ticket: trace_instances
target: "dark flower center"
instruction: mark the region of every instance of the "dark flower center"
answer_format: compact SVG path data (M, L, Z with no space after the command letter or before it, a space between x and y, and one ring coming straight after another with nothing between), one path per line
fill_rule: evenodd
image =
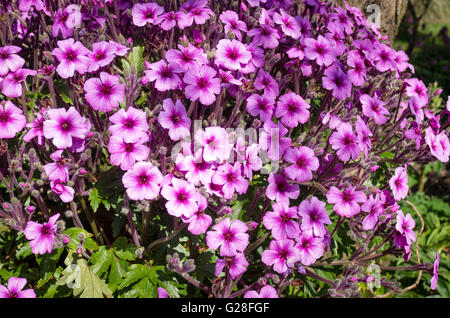
M104 95L110 95L112 90L112 87L108 85L103 84L101 88L100 87L100 92Z
M233 173L228 173L226 177L227 181L232 183L234 182L236 178Z
M181 118L178 114L173 114L171 118L172 122L176 124L176 123L180 122Z
M138 177L138 181L140 183L138 184L145 185L147 184L149 180L148 176L144 174L145 175L141 175Z
M318 220L318 216L316 212L314 211L312 211L310 215L310 219L313 221L317 221Z
M73 61L75 60L77 56L75 52L69 49L65 54L65 58L69 61Z
M350 136L345 136L344 140L344 144L347 146L352 144L353 142L353 138Z
M10 119L9 118L8 114L7 114L3 112L3 113L0 114L0 122L6 122Z
M201 77L198 81L198 87L201 89L203 89L207 87L208 85L208 80L202 77L202 79Z
M17 83L23 80L23 77L19 74L17 73L13 75L13 80Z
M161 77L166 78L170 78L172 76L172 72L170 70L168 66L166 66L161 72Z
M232 231L228 231L224 233L224 239L227 241L231 241L233 238L233 233L230 232Z
M317 47L316 45L316 54L317 52L320 56L321 55L325 53L325 49L322 45L318 45Z
M134 120L131 119L127 119L124 124L125 127L130 128L131 128L135 126L135 124Z
M375 112L379 110L378 104L376 103L372 103L371 105L371 109Z
M352 194L351 192L346 190L345 192L344 190L343 197L343 201L347 202L351 202L352 200Z
M46 224L45 223L41 229L41 233L44 235L48 235L52 234L51 225L47 223Z
M149 10L145 12L145 18L148 19L153 19L154 17L154 11L150 10Z
M288 110L291 112L295 112L293 113L297 112L298 108L296 103L292 102L288 104Z
M310 246L310 242L306 240L302 242L302 247L305 248L309 248Z
M105 52L101 51L103 52L97 52L97 54L95 56L96 60L101 60L105 58L106 56Z
M281 182L277 184L277 188L279 192L285 192L286 190L286 184L283 182Z
M66 131L70 130L71 126L71 124L70 123L66 121L67 122L63 122L61 125L61 129L65 131Z
M124 143L124 148L125 152L129 153L133 151L134 149L134 144L132 143Z
M0 59L6 59L11 55L5 51L1 51L3 52L0 52Z
M182 191L178 193L177 196L177 200L183 203L187 201L188 197L187 193L186 193L183 191Z
M305 165L306 167L305 159L303 157L299 157L301 158L298 158L297 162L297 166L300 168L304 167Z
M402 186L402 182L400 178L399 178L394 181L396 182L394 182L396 187L399 188Z
M288 216L290 215L285 214L281 214L280 216L281 222L285 224L286 223L287 223L292 219Z
M281 250L279 253L279 257L283 259L287 259L288 253L289 252L285 250Z
M237 49L235 48L230 49L227 53L227 56L228 58L233 60L237 60L239 56L239 53Z

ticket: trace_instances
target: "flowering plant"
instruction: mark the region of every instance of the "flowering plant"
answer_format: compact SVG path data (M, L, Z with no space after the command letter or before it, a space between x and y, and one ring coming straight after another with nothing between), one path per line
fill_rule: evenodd
M1 295L13 296L150 297L244 297L329 296L335 297L388 296L416 287L424 272L429 274L432 289L436 287L440 254L434 263L421 263L417 242L424 229L422 215L408 199L408 166L414 163L447 162L450 155L449 132L450 101L445 109L431 109L428 102L441 91L430 90L417 78L405 52L394 50L374 25L368 23L358 9L347 5L343 8L318 0L288 1L265 0L227 1L68 1L19 0L0 7L5 22L0 29L0 66L1 94L0 121L1 199L0 220L11 243L5 277L22 276L33 282L34 291L18 291L26 285L24 278L11 278ZM418 271L418 280L410 287L401 286L389 272ZM32 275L21 265L21 260L35 259L40 269ZM418 228L412 215L401 210L406 204L411 205L421 222ZM405 264L389 265L389 257L403 256Z

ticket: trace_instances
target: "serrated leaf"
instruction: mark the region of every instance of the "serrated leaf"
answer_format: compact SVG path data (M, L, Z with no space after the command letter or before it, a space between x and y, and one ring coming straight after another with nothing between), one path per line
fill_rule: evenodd
M93 265L91 267L92 270L95 274L100 276L107 271L110 267L113 260L113 255L110 249L106 248L105 246L101 246L98 251L95 252L92 256L90 260L90 261Z
M130 260L135 260L137 257L135 253L136 249L136 246L129 244L128 240L124 237L119 237L113 244L114 251L117 256L118 257L125 260L132 261Z
M149 268L147 266L139 264L132 264L128 269L127 273L126 273L124 278L118 287L118 290L120 290L127 287L136 282L148 276L149 272Z
M80 243L80 239L79 235L80 233L84 234L85 238L84 243L84 247L90 250L96 250L99 248L97 243L91 238L94 235L81 228L73 227L68 229L67 229L63 232L71 239L67 245L70 249L77 249Z
M91 206L94 213L97 211L100 204L100 200L101 200L99 196L98 190L97 188L93 188L90 193L88 199L90 203L90 207Z

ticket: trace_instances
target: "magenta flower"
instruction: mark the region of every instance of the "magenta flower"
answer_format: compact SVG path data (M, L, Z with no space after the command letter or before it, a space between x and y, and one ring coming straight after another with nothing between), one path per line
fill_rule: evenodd
M334 204L333 209L338 215L349 218L359 213L361 209L359 203L363 203L366 202L367 198L364 192L355 190L355 186L349 186L342 191L332 185L326 196L329 204Z
M48 222L42 224L32 221L28 221L25 229L24 234L27 239L31 241L30 244L33 254L40 254L51 253L53 249L54 240L57 229L56 221L59 219L60 215L59 213L50 217Z
M239 253L234 256L225 258L226 259L217 259L215 269L215 275L218 276L222 271L226 264L227 266L229 275L230 274L231 279L235 279L246 271L249 264L245 258L245 257L244 253Z
M52 55L56 57L60 63L57 67L57 71L59 75L63 78L68 78L73 76L75 71L81 74L83 74L88 71L91 60L88 56L90 52L81 42L77 41L72 38L65 40L57 41L58 47L52 51Z
M224 128L216 126L211 127L206 127L204 131L202 130L197 131L195 138L199 145L203 147L203 159L208 162L217 161L215 160L223 161L227 160L230 156L231 151L232 147L229 141L227 132Z
M185 94L188 99L192 101L200 100L203 105L211 105L215 101L216 97L220 92L220 79L216 77L217 72L209 66L203 65L196 69L189 69L184 75L183 81L188 85L185 88Z
M232 257L236 255L240 252L244 251L248 244L249 236L246 232L247 232L248 228L246 224L239 220L231 221L228 217L223 220L217 224L212 227L213 231L208 231L206 235L206 239L208 248L214 250L220 247L220 256L225 257Z
M288 132L281 122L276 123L276 125L273 121L269 120L264 123L263 129L261 132L259 144L262 150L266 150L268 153L268 157L273 160L280 160L280 159L290 147L292 142L291 138L284 137Z
M421 108L427 105L428 101L428 91L424 83L416 78L411 78L413 79L406 79L404 80L407 85L406 90L406 94L410 97L416 96L418 104L420 108Z
M273 266L274 271L280 274L285 273L288 269L288 260L290 263L299 260L299 250L294 246L295 242L289 238L285 240L272 240L269 246L269 250L264 250L261 259L263 263L269 266Z
M257 144L253 144L250 146L245 148L245 155L242 161L242 165L244 174L249 180L253 180L253 171L257 171L261 169L262 165L262 162L258 155L260 146Z
M84 85L84 90L86 93L85 98L89 105L95 110L99 110L105 113L113 110L119 106L119 103L124 102L125 84L119 84L120 79L118 75L111 75L105 72L100 72L100 78L91 78L86 81Z
M148 147L144 145L148 140L148 135L143 134L140 138L132 142L126 142L123 138L115 135L111 136L108 145L108 150L111 154L110 159L111 164L118 166L123 170L128 170L132 168L136 161L143 161L147 159L150 151Z
M178 20L179 22L182 18L182 14L179 12L170 11L159 16L156 21L155 24L159 25L162 29L166 31L170 30L176 26Z
M409 189L408 182L408 177L407 173L406 168L402 167L397 167L399 168L396 168L394 176L389 180L389 184L393 194L395 200L398 201L402 199L406 198Z
M266 212L263 218L263 224L267 229L271 230L272 236L277 240L283 240L296 238L300 233L300 228L298 223L295 219L297 218L297 207L289 207L288 203L283 202L281 203L275 203L272 205L273 211Z
M332 95L337 99L342 100L347 98L351 96L352 84L347 75L339 66L334 64L327 68L324 73L324 77L322 79L322 83L323 87L329 90L332 90Z
M45 6L42 0L20 0L19 9L20 11L24 12L28 12L32 6L38 11L45 9Z
M279 86L277 82L269 73L264 71L265 70L260 69L256 77L254 85L257 90L260 90L264 89L264 94L262 95L268 98L276 99L278 97L279 93Z
M188 0L181 5L180 10L187 12L187 26L190 26L195 20L195 23L200 25L205 24L208 19L212 16L214 16L214 12L206 6L208 1L206 0Z
M308 59L313 60L320 66L330 66L336 59L335 53L331 46L330 42L326 38L321 35L319 35L317 40L312 38L305 38L304 42L306 46L305 49L305 55Z
M358 86L360 86L364 84L366 80L367 75L366 73L366 69L364 59L364 57L360 55L361 54L357 51L353 50L349 52L347 59L347 65L351 67L347 74L351 81L353 85Z
M311 201L305 200L301 202L298 208L298 214L302 219L301 229L304 231L312 231L313 235L319 237L324 237L327 232L326 224L331 224L331 221L329 217L325 208L325 202L320 201L319 199L314 196L309 200Z
M160 185L163 180L163 177L159 169L148 162L136 162L134 166L123 175L122 181L126 189L127 195L133 200L152 200L156 198L159 194L160 190Z
M31 142L29 141L37 136L37 144L39 145L43 145L45 141L44 135L43 132L43 124L45 120L45 119L41 113L37 113L37 118L33 120L33 122L26 124L27 129L28 128L32 128L23 136L23 140L27 142ZM2 130L0 129L0 131L4 131Z
M207 162L203 159L202 149L198 149L194 155L188 155L184 157L180 165L179 169L186 173L184 177L192 183L192 184L197 185L200 181L204 185L211 183L211 179L214 172L212 168L212 164Z
M205 233L209 227L212 223L212 217L205 213L207 206L207 200L204 196L197 192L197 200L198 206L197 211L192 214L189 218L185 218L182 214L183 221L189 223L188 228L189 232L195 235L199 235Z
M341 161L346 162L350 160L351 157L355 161L361 153L361 149L359 145L357 136L354 133L352 129L352 124L343 122L337 126L337 130L330 135L329 141L335 151L336 150L337 155Z
M312 232L308 231L303 231L300 237L297 241L296 248L298 248L300 261L303 265L308 266L312 264L323 255L325 246L324 247L324 242L323 238L313 236Z
M244 44L237 40L222 39L218 43L216 49L215 58L215 63L220 66L224 67L231 70L238 70L242 68L242 66L247 64L251 60L252 55L245 46Z
M56 162L44 165L44 170L50 181L58 180L64 183L68 182L69 172L68 168L68 164L69 160L63 156L62 157L63 150L59 150L53 153L49 156Z
M80 11L80 6L75 4L71 4L65 8L61 8L55 12L54 18L54 22L52 26L52 35L56 38L60 31L64 39L73 35L73 32L75 28L81 25L82 19L82 15Z
M363 114L368 117L373 119L376 124L382 124L386 123L389 118L385 116L390 116L390 113L385 107L383 107L386 103L375 97L372 97L366 94L365 94L360 97L360 99L362 106Z
M11 73L10 73L5 77L1 83L2 92L5 96L10 97L18 97L22 96L22 84L26 79L27 76L34 76L38 73L33 70L23 68Z
M370 137L374 136L373 135L373 134L369 128L359 115L357 116L357 120L355 123L355 128L360 148L365 152L365 156L367 156L372 146Z
M219 18L224 24L224 30L227 35L230 31L236 36L236 38L240 41L242 41L242 38L241 31L245 33L247 32L247 27L245 23L246 22L240 21L237 13L231 10L227 10L227 11L222 12L219 17Z
M413 230L415 226L415 222L409 213L405 217L402 211L398 209L397 214L397 218L396 216L397 222L395 228L401 235L405 237L407 246L408 245L412 245L412 241L416 241L416 238L415 233Z
M285 161L292 164L284 170L287 176L292 180L296 180L300 182L308 181L313 179L312 171L316 171L319 167L319 161L314 152L311 148L305 146L301 146L298 148L289 148L286 152L284 157Z
M277 47L279 43L280 35L278 34L278 30L268 25L260 24L258 28L254 28L248 31L247 34L248 36L252 37L252 43L258 46L262 46L265 49L273 49Z
M149 126L147 121L145 112L144 112L133 107L129 107L127 111L122 108L109 118L112 124L109 128L110 133L117 136L122 137L128 142L132 142L140 138L144 134L148 133Z
M438 280L438 272L440 260L439 255L439 253L436 253L436 258L433 265L433 274L431 280L431 289L434 290L436 289Z
M249 291L245 293L244 298L279 298L276 289L269 285L265 285L267 286L262 287L259 293L253 290ZM259 2L258 0L253 0L250 2ZM265 2L266 1L262 1L260 2Z
M157 18L164 12L164 8L160 6L156 3L151 2L149 3L138 3L134 4L131 12L134 25L142 27L148 23L152 24L156 24Z
M78 111L72 106L67 111L61 108L55 109L51 109L47 112L49 119L45 120L43 126L43 132L46 139L53 139L53 144L60 149L64 149L72 146L73 138L84 139L86 134L88 131L86 124L86 119L80 115Z
M277 108L274 115L279 118L281 118L281 122L287 127L292 128L296 127L299 123L304 124L309 119L310 113L308 110L310 106L302 97L290 91L289 93L282 95L279 99L277 103Z
M366 202L361 205L361 209L364 213L365 212L369 214L364 218L362 222L363 228L365 230L373 230L378 221L379 217L383 212L383 208L382 203L379 198L378 195L375 197L372 195L370 195L367 200Z
M164 288L160 287L159 286L157 290L158 292L158 298L169 298L169 296L167 292Z
M218 166L216 172L212 176L212 182L217 185L222 185L222 190L225 199L231 199L235 191L239 194L244 194L247 190L249 184L248 180L241 176L241 165L238 161L233 166L227 163L222 165Z
M22 290L25 286L27 281L25 278L9 277L7 287L3 285L0 284L0 298L36 298L36 295L33 289L28 289Z
M288 14L282 9L280 9L280 11L281 15L276 12L274 13L273 20L275 23L280 25L283 32L285 34L295 39L299 39L301 35L301 31L300 26L297 22L295 18Z
M246 107L248 112L253 116L259 116L262 122L264 122L272 118L275 100L266 96L268 95L262 95L252 94L247 100L247 105Z
M388 46L380 43L374 47L371 51L372 58L374 59L376 69L381 72L392 71L396 69L396 65L394 59L396 54L394 50Z
M155 88L159 91L164 91L176 89L180 86L181 80L177 73L181 73L182 69L178 65L170 63L168 64L163 60L157 61L159 62L152 63L147 66L149 70L144 71L146 80L151 82L155 81Z
M185 47L181 45L178 45L178 49L171 49L167 51L165 57L169 64L177 65L184 73L190 69L198 67L204 64L206 64L207 60L203 53L202 48L198 48L191 44L189 46Z
M108 65L112 62L115 57L118 50L118 43L107 42L105 41L101 41L99 42L93 43L92 50L88 55L91 61L88 70L91 73L96 71L100 68L104 67Z
M8 74L9 71L14 72L23 67L25 60L15 53L22 51L20 47L15 46L11 45L13 46L8 46L0 47L0 76L4 76Z
M161 191L161 195L167 200L166 206L168 214L178 217L183 216L186 218L190 218L194 213L198 211L197 197L195 187L188 182L174 177L171 181L172 186L168 185L163 186Z
M190 135L190 129L191 121L187 115L185 107L180 100L176 100L175 105L172 100L173 99L168 98L168 99L163 100L163 111L159 112L158 121L162 127L169 130L169 136L173 141L177 141L185 137Z
M274 200L278 202L284 202L289 203L290 199L296 200L300 192L299 185L295 184L292 185L288 183L286 176L282 174L278 174L270 173L268 180L269 184L266 189L266 195L270 200Z
M59 180L54 180L50 182L51 189L53 193L57 194L64 203L67 203L72 201L74 197L75 192L73 188L69 186L63 185L61 181Z
M12 138L25 127L26 123L26 119L24 115L23 116L23 111L10 101L2 101L0 104L0 139L5 139Z
M450 153L450 143L448 137L444 131L436 136L433 132L432 128L428 127L425 132L426 132L425 139L426 144L430 147L430 153L442 162L446 163L449 159Z

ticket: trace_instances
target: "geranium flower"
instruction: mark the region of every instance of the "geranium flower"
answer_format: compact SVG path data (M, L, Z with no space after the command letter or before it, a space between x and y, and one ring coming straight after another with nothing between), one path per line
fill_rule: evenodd
M212 182L217 185L222 185L222 190L225 199L231 199L235 191L239 194L244 194L247 190L249 184L248 180L241 176L241 165L238 161L233 166L227 163L222 165L218 166L216 172L212 176Z
M158 121L162 127L169 130L169 136L172 140L177 141L185 137L190 135L190 129L191 121L187 115L185 107L180 100L176 100L175 105L172 100L173 99L168 98L163 100L163 111L159 112Z
M436 289L438 280L438 272L440 260L439 255L439 253L436 253L436 258L433 265L433 274L431 280L431 289L434 290Z
M26 81L27 76L34 76L38 73L33 70L22 68L10 73L5 77L1 83L2 92L5 96L10 97L18 97L22 96L22 82Z
M177 178L172 178L171 183L173 185L166 185L161 189L161 194L167 201L166 206L168 214L178 217L183 216L187 218L191 217L198 209L197 198L196 191L194 186L188 182Z
M252 94L247 100L247 105L246 107L248 112L253 116L259 116L262 122L264 122L271 119L272 117L275 101L275 100L264 95Z
M294 219L297 219L297 207L291 207L285 202L280 203L275 203L272 205L273 211L266 212L263 218L263 224L267 229L271 230L272 236L277 240L284 240L289 238L292 239L297 237L300 233L300 228L298 222Z
M53 49L52 53L57 59L60 63L57 67L57 71L59 75L63 78L68 78L73 76L75 71L81 74L83 74L88 71L91 60L88 56L91 52L80 42L73 39L74 38L70 38L66 40L62 40L57 42L58 48Z
M179 169L186 173L184 177L192 183L192 184L197 185L200 181L204 185L211 183L211 178L214 172L213 168L211 163L206 162L203 158L203 153L202 149L198 149L194 155L188 155L184 157L180 165Z
M60 215L59 213L50 217L48 222L42 224L32 221L28 221L25 229L24 234L27 239L31 241L30 244L33 254L40 254L51 253L53 249L54 243L54 239L57 229L56 221L59 219Z
M231 151L232 147L229 142L228 135L225 129L217 126L207 127L203 130L196 131L195 139L203 148L203 159L208 162L217 161L215 160L223 161L227 160L230 156Z
M298 215L302 218L301 229L304 231L311 231L314 236L320 237L324 237L327 232L326 224L331 224L331 221L327 213L325 206L325 202L320 201L317 197L313 196L309 201L305 200L301 202L298 208Z
M369 214L362 220L363 229L367 231L370 230L374 229L374 228L378 221L379 217L383 212L382 202L380 200L378 196L378 195L374 197L375 196L371 195L366 199L368 200L361 205L361 210L366 213Z
M122 137L128 142L132 142L140 138L141 138L142 134L147 134L149 127L147 121L145 112L144 112L133 107L129 107L127 111L122 108L109 118L112 124L109 128L110 133L117 136Z
M15 53L22 51L20 47L12 45L0 47L0 76L3 76L7 75L9 71L14 72L23 67L25 60Z
M0 284L0 298L36 298L36 295L33 289L29 289L21 290L25 287L27 280L24 278L18 278L13 276L8 279L8 282L7 287L3 285Z
M411 245L413 241L417 240L416 239L415 233L413 230L415 226L415 222L409 213L405 216L401 210L398 210L396 220L397 218L397 222L395 227L398 232L405 237L407 245Z
M349 186L342 191L332 185L326 196L329 203L334 205L333 209L338 215L349 218L359 213L361 209L359 203L363 203L366 202L367 198L364 192L356 190L354 186Z
M277 82L269 73L264 71L265 70L260 69L255 79L255 83L254 83L256 90L260 90L264 89L264 94L262 95L268 98L276 99L278 97L279 93L279 86Z
M273 20L275 23L280 25L283 32L285 34L295 39L298 39L301 35L300 27L295 18L290 15L285 11L282 9L280 9L280 14L276 12L274 13Z
M362 106L363 114L368 117L373 119L375 123L381 125L387 122L389 118L390 112L383 106L387 104L376 97L372 97L366 94L365 94L360 97L360 101Z
M224 24L224 30L227 34L231 31L236 37L239 41L242 41L242 38L241 31L246 33L248 31L245 22L239 20L238 14L232 10L229 10L222 12L219 17L219 18Z
M406 79L403 81L407 84L406 91L407 96L411 97L415 96L417 99L418 104L420 108L425 107L428 103L428 90L424 83L416 78L411 78L413 79Z
M303 231L300 236L296 241L297 241L296 247L298 250L300 261L303 265L308 266L312 264L323 255L324 251L324 243L323 238L313 236L312 231Z
M203 105L211 105L215 101L216 97L220 92L220 79L216 77L217 72L209 66L203 65L195 69L189 69L184 75L183 81L187 84L185 88L185 94L188 99L192 101L200 100Z
M170 63L168 64L163 60L154 63L148 64L149 70L144 71L146 80L151 82L155 81L155 88L159 91L165 91L170 90L177 89L181 83L181 78L176 74L182 72L181 68L178 67L178 65Z
M100 68L104 67L108 65L112 62L115 57L118 50L118 44L104 41L94 42L92 48L92 52L87 56L92 60L87 71L91 73L96 71Z
M156 21L155 24L159 25L162 29L166 31L170 30L177 25L177 21L178 21L182 18L181 15L183 15L179 12L170 11L159 16Z
M283 95L279 98L277 103L277 107L274 114L276 117L281 118L281 122L287 127L292 128L296 127L299 123L304 124L309 119L310 113L308 110L310 106L302 97L292 92Z
M99 110L105 113L113 110L119 106L119 103L124 102L125 88L125 84L119 84L120 79L118 75L111 75L105 72L100 72L100 78L91 78L87 80L84 85L85 96L86 100L91 107L95 110Z
M64 183L68 182L69 173L68 166L68 159L62 156L63 150L59 150L54 152L49 156L56 162L44 165L44 170L50 181L59 180Z
M337 130L330 135L329 141L341 161L346 162L350 160L351 157L355 161L361 153L361 149L359 145L357 136L356 136L353 131L351 123L342 122L337 126Z
M52 35L56 38L60 32L64 39L68 37L73 35L73 30L77 27L81 25L82 19L82 15L80 11L80 6L75 4L70 4L65 9L61 8L55 12L54 18L54 22L52 26Z
M366 72L365 62L363 56L357 51L353 50L349 52L347 59L347 65L352 68L347 72L347 74L351 81L353 85L358 86L360 86L364 84L366 80L367 75Z
M52 139L54 145L60 149L64 149L72 146L74 138L84 139L87 132L86 119L80 115L78 111L72 106L67 111L63 108L53 109L49 109L47 112L49 119L45 120L43 126L43 131L45 138Z
M241 42L237 40L221 39L218 43L216 49L215 58L215 63L220 66L224 67L231 70L236 70L241 69L242 65L246 65L250 60L252 56L250 52Z
M206 240L208 248L214 250L220 247L220 256L232 257L236 255L240 252L244 251L248 244L249 235L246 233L248 229L247 225L239 220L235 220L231 221L228 217L223 220L217 224L212 227L213 231L208 231L206 236Z
M45 6L42 0L20 0L19 6L19 10L23 12L28 12L32 6L38 11L39 11L45 8Z
M205 64L207 59L204 57L202 48L198 48L191 44L186 47L182 46L183 45L178 45L178 49L171 49L166 52L165 57L169 64L176 65L184 72L188 71L188 70L199 66Z
M394 176L389 180L389 184L393 194L396 201L406 198L409 189L408 182L408 177L407 173L406 168L402 167L397 167L399 168L396 168Z
M0 104L0 139L5 139L12 138L25 127L26 123L26 119L24 115L23 116L23 111L10 101L2 101Z
M107 148L111 155L110 157L110 161L112 165L120 166L121 170L128 170L132 168L136 161L143 161L147 159L149 155L150 149L144 145L149 139L147 135L143 134L140 138L132 142L126 142L123 137L115 135L111 136Z
M332 91L332 95L337 99L342 100L347 98L351 96L352 86L351 82L348 77L347 73L346 73L337 65L333 64L333 65L327 68L324 73L324 77L322 79L322 83L323 87L327 89Z
M290 199L296 200L300 192L299 185L295 184L291 185L287 180L286 176L283 174L278 174L270 173L268 180L269 184L266 189L266 195L269 199L274 200L278 202L284 202L288 203Z
M72 201L73 200L75 191L72 187L62 184L62 181L58 180L54 180L50 182L51 189L53 193L57 194L64 203L67 203Z
M244 253L239 253L234 256L223 259L218 258L216 262L215 271L215 275L218 276L222 271L226 264L227 266L229 275L230 274L231 279L235 279L246 271L249 264L245 257Z
M205 24L208 19L212 16L214 16L214 12L207 6L207 0L189 0L181 4L180 11L186 11L189 22L187 22L187 26L190 26L195 20L195 23L200 25Z
M148 23L152 24L156 24L157 18L164 12L164 8L153 2L148 3L138 3L134 4L131 12L132 14L133 24L140 27L144 26Z
M279 43L280 35L278 34L278 30L268 25L260 24L258 28L254 28L248 31L247 34L248 36L252 37L252 43L258 46L262 46L265 49L273 49L277 47Z
M375 46L376 47L371 50L372 59L374 59L376 69L381 72L391 71L395 70L396 66L394 59L395 57L395 52L396 51L384 44L379 43L379 44Z
M206 232L209 227L212 223L212 217L205 213L208 204L207 200L204 196L197 192L196 191L198 208L188 219L183 214L181 216L184 222L189 223L188 228L189 232L195 235L199 235Z
M308 59L313 60L320 66L330 66L336 59L335 53L332 48L329 42L326 38L321 35L319 35L317 39L309 38L305 38L304 42L306 46L305 49L305 55Z
M372 146L370 137L374 136L373 135L373 134L369 128L359 115L357 116L357 120L355 123L355 128L360 148L365 152L365 156L367 156Z
M160 190L160 185L163 179L163 177L159 169L148 162L138 162L133 165L132 169L128 170L122 177L122 181L126 189L127 195L133 200L152 200L156 198L159 194Z
M286 152L284 157L285 161L293 164L285 168L285 172L288 177L292 180L296 180L300 182L308 181L313 179L312 171L316 171L319 167L319 161L314 152L311 148L305 146L301 146L298 148L289 148Z
M31 142L29 141L37 136L37 144L39 145L43 145L45 141L44 135L43 132L43 124L45 120L45 119L41 113L38 113L36 118L30 123L26 124L27 129L28 128L32 128L23 136L23 140L27 142ZM0 131L3 131L3 130L0 129ZM7 131L6 128L4 131Z
M262 287L259 293L253 290L247 291L244 296L244 298L279 298L276 289L269 285L265 285L267 286ZM253 0L250 2L259 2L258 0ZM265 2L266 1L262 1L260 2Z
M288 269L288 261L293 262L299 259L299 250L294 246L295 244L294 240L288 239L284 240L272 240L269 246L269 250L264 250L261 259L263 263L269 266L273 266L274 271L280 274L284 274Z

